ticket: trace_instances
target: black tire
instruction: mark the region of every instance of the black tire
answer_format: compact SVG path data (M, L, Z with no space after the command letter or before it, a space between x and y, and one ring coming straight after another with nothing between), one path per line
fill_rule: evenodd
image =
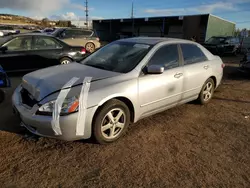
M212 78L209 78L204 84L199 95L198 100L200 104L204 105L208 103L209 103L213 96L215 87L215 84ZM211 91L211 95L209 99L205 100L204 98L204 94L202 93L204 93L208 83L211 83L212 85Z
M87 42L89 43L86 43L85 48L88 52L93 53L96 49L95 48L95 44L91 42Z
M112 99L102 106L100 110L99 109L97 113L95 116L93 123L93 136L97 143L102 144L108 144L113 142L117 140L124 135L124 134L127 130L128 127L130 123L130 111L126 104L121 101L116 99ZM119 134L114 138L109 138L109 139L104 136L101 130L104 121L106 121L107 116L108 112L109 112L115 109L120 109L124 112L124 116L122 116L125 121L125 125L124 125L123 129L122 129L115 127L114 130L116 129L120 130ZM112 128L108 129L107 130L107 131L111 131Z
M60 64L64 65L62 64L68 64L72 62L72 59L71 59L67 57L64 57L60 59ZM68 62L69 63L64 63L64 62Z
M0 89L0 105L5 99L5 92L4 91Z

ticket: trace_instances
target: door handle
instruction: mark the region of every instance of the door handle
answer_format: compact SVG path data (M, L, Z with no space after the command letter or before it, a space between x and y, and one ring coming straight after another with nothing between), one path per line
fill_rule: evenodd
M209 67L210 66L206 65L205 64L204 69L208 69Z
M183 76L183 73L177 73L173 76L176 78L181 78L179 77Z

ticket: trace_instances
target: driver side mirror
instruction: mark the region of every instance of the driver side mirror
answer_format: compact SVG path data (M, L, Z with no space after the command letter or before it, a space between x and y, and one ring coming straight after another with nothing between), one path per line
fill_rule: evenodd
M150 74L162 74L164 71L164 67L159 65L149 65L147 68L147 73Z
M1 48L0 46L0 50L3 54L4 53L8 50L7 46L2 46Z

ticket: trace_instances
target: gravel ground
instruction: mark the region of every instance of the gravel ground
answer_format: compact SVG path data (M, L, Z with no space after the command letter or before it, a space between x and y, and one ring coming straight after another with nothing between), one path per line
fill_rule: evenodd
M10 100L12 89L7 91L8 96L5 102L0 105L0 187L20 188L25 187L62 187L161 187L188 187L192 188L199 187L250 187L250 82L250 78L237 72L238 59L228 57L223 59L226 64L224 80L216 92L213 100L207 106L201 106L194 103L186 104L166 111L140 121L130 127L128 133L116 143L105 146L94 144L90 141L65 142L52 139L27 136L27 132L19 127L19 123L12 113ZM16 76L12 78L13 89L20 81L20 77Z

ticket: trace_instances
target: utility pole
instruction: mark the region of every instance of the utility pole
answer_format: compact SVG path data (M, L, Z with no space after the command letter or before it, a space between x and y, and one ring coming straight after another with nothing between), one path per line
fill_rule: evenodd
M131 12L132 24L132 38L134 35L134 3L132 0L132 8Z
M132 2L131 17L132 18L134 18L134 2Z
M88 6L88 0L85 1L85 6L86 20L86 26L88 30L88 18L89 14L88 16L89 11Z

